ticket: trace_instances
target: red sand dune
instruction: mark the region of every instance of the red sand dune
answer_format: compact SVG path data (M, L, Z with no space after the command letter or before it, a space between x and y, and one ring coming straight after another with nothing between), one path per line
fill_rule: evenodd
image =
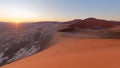
M112 21L103 20L92 18L88 18L84 20L80 20L74 21L76 22L69 26L73 27L86 28L108 28L115 27L119 25L120 25L120 22Z
M2 67L3 68L120 68L120 40L108 39L65 39L57 43L53 46L37 54L32 56L16 62Z

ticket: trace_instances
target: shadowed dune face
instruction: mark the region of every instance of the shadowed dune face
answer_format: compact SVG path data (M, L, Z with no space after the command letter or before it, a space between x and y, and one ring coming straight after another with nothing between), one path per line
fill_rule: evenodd
M10 29L9 33L8 31L5 31L5 36L8 36L6 38L2 40L2 42L0 43L0 66L13 62L20 59L25 58L26 57L34 54L47 48L48 45L48 46L53 37L53 36L52 32L50 32L48 29L42 29L42 28L40 28L40 26L37 26L36 25L34 26L33 25L31 26L28 24L27 26L28 26L28 27L25 27L26 25L22 26L21 29L17 29L15 32L13 29ZM32 27L32 29L29 29L29 27ZM22 27L25 27L25 28L22 28ZM6 32L7 32L7 35ZM6 30L6 29L5 30Z
M117 27L109 29L105 35L106 38L110 38L113 39L111 38L116 39L120 39L120 26L118 27Z

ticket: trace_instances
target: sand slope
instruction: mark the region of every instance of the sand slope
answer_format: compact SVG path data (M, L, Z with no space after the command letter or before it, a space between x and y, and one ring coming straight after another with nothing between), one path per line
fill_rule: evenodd
M77 39L73 38L75 39L65 39L57 43L53 46L37 54L32 56L16 62L2 67L3 68L120 68L120 40L110 39Z

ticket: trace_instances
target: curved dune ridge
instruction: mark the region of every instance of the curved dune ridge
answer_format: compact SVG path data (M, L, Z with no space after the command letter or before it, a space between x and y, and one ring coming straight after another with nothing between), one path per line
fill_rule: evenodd
M27 58L21 60L14 63L12 63L2 67L0 68L120 68L120 40L110 39L78 39L75 38L71 39L63 39L51 47L41 52Z

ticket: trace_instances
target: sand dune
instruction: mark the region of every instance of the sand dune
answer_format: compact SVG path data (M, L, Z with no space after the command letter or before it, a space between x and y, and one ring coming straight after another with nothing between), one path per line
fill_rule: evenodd
M120 68L120 44L120 40L110 39L77 39L73 38L75 39L65 39L57 43L53 46L39 53L32 56L16 62L14 63L12 63L2 67L3 68Z

